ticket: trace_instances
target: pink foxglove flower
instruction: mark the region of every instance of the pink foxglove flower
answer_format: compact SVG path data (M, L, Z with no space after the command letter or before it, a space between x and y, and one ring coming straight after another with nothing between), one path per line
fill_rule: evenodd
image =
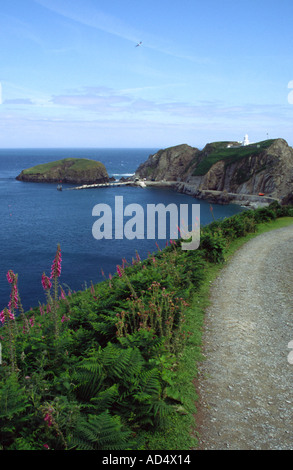
M15 277L16 277L12 270L9 270L7 274L7 279L10 284L11 284L15 281Z
M42 278L42 285L44 290L50 290L50 289L52 285L52 284L50 280L45 274L46 273L43 273Z
M17 286L15 283L12 287L12 288L10 296L10 300L8 304L8 308L10 312L11 308L13 310L18 308L18 291Z
M61 254L61 249L59 243L57 249L57 250L51 269L51 278L55 279L61 275L61 263L62 259Z
M10 320L15 320L15 316L14 315L11 311L9 307L8 312L8 313Z
M61 288L61 293L60 297L61 299L65 299L66 297L64 290Z
M155 244L158 250L158 251L162 251L161 250L157 242Z
M120 268L117 264L117 272L119 277L121 278L122 277L122 273Z
M4 311L3 309L0 313L0 320L3 325L5 321L5 316Z
M52 415L50 413L46 413L45 418L44 416L44 421L46 421L49 427L52 425Z

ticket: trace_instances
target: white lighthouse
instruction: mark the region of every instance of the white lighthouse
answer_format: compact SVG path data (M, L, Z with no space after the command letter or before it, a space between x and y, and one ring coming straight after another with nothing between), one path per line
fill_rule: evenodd
M244 138L244 141L242 143L243 146L246 146L250 144L247 133Z

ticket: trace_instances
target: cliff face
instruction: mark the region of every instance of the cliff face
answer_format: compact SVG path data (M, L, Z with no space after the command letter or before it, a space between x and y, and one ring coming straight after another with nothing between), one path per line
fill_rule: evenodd
M137 177L144 178L155 181L165 180L170 181L179 181L186 176L186 168L190 162L201 152L197 149L184 144L158 151L155 155L150 155L147 161L139 166L135 174Z
M293 150L284 139L274 139L242 147L236 147L234 143L230 143L232 147L228 148L228 142L218 142L209 144L201 151L195 148L183 145L159 151L137 169L135 176L150 179L157 181L163 180L181 182L181 187L188 186L188 191L194 194L199 191L222 191L239 194L256 195L260 193L277 198L287 197L293 191Z
M69 158L66 159L39 165L22 171L16 178L18 181L33 182L58 183L61 181L62 183L83 184L105 183L109 181L109 177L105 166L100 162L87 159L79 159Z

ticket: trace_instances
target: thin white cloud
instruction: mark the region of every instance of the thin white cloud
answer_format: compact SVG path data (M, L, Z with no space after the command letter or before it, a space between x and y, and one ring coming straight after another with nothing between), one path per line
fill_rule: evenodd
M14 105L32 105L34 104L32 100L28 98L17 98L15 99L8 99L3 102L3 104Z
M82 110L86 110L92 112L92 117L100 115L115 118L123 116L136 117L136 119L142 119L146 116L150 117L155 121L169 119L172 121L177 120L192 121L203 120L232 121L241 119L247 121L275 121L276 119L286 121L292 109L287 106L252 104L246 104L239 106L229 106L225 103L218 100L209 102L202 102L200 101L192 103L168 100L162 102L151 99L136 97L132 90L121 90L117 92L113 89L105 87L84 87L86 88L65 94L55 95L50 100L53 106L72 108L75 114Z
M127 24L115 16L106 14L95 7L86 0L61 0L33 0L38 4L62 16L84 25L97 29L135 43L142 40L142 47L154 50L167 55L196 63L205 64L209 63L210 59L203 57L199 57L188 55L180 51L174 49L174 45L162 38L154 36L132 27L131 25Z
M89 26L130 41L136 42L140 36L140 32L133 29L116 17L106 14L94 7L85 0L75 0L74 2L66 0L61 1L59 0L33 0L38 4L56 13L79 23Z
M130 101L127 97L117 96L114 94L110 94L104 95L92 93L85 93L83 94L65 95L53 96L51 101L55 104L63 106L67 106L76 107L99 110L112 110L118 106L126 103Z

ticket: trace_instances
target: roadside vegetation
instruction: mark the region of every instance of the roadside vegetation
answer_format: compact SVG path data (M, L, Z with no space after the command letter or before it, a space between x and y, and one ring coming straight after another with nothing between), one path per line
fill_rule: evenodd
M137 252L131 261L122 259L114 275L83 291L74 292L60 283L62 264L62 250L58 247L49 273L44 272L41 280L44 290L44 301L28 312L24 312L21 303L21 294L18 290L18 276L12 271L7 272L7 281L11 286L11 295L6 308L0 314L0 337L2 356L0 368L0 449L7 450L187 450L196 447L195 423L197 398L193 382L197 373L196 364L201 359L201 332L210 283L233 252L248 239L261 232L293 223L293 207L282 207L274 203L267 208L246 211L221 221L214 221L201 229L201 241L199 249L194 251L181 251L181 240L170 241L164 250L158 250L142 261Z

